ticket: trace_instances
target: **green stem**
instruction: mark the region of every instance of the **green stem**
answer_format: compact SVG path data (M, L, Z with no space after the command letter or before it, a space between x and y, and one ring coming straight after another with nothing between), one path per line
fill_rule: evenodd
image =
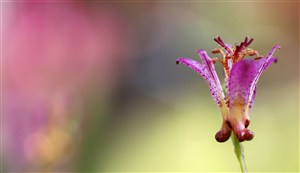
M231 138L232 138L233 143L235 151L235 153L239 162L242 173L247 173L246 163L245 162L244 153L242 144L237 140L239 139L237 139L235 134L233 134Z

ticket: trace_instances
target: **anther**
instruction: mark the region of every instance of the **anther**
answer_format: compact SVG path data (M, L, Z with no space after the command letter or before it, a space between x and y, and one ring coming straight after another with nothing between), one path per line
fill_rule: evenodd
M217 48L216 48L212 50L211 53L216 54L221 52L221 50Z
M263 58L263 56L259 56L255 58L253 59L255 60L259 60Z
M216 63L216 61L218 61L222 64L224 65L224 62L220 59L216 57L214 58L213 58L210 60L214 63Z
M233 53L231 49L227 47L223 41L220 36L216 36L218 37L214 38L215 43L216 42L228 52L232 54Z
M252 37L249 41L248 43L248 38L246 36L247 40L247 42L245 38L244 46L247 47L252 43L254 39Z
M251 56L258 55L259 56L258 52L253 50L254 49L248 48L247 51L248 55Z
M244 41L246 44L248 41L248 37L246 37Z
M249 42L248 41L247 46L249 46L254 40L252 37Z

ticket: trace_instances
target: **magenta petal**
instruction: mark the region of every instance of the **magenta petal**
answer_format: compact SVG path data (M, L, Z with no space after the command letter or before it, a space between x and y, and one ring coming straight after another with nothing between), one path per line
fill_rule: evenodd
M254 102L255 92L256 85L259 78L263 71L272 63L276 61L276 58L272 58L272 56L276 49L280 48L279 46L275 46L270 52L268 56L260 60L250 60L244 59L234 64L230 72L229 81L228 91L230 103L229 107L231 108L233 104L239 103L245 106L249 103L250 103L250 107L252 106Z
M263 68L264 71L268 66L274 62L276 63L277 62L277 58L273 58L273 57L269 59L264 66L264 70Z
M256 86L253 91L252 97L250 99L249 105L249 109L251 109L253 107L255 98L256 96Z
M217 88L218 87L219 87L218 90L222 91L222 89L219 79L215 70L214 65L209 57L206 52L202 50L198 50L198 53L202 61L202 62L206 67L208 71L209 75L213 80Z
M202 63L196 61L191 59L185 58L180 58L176 61L177 65L178 63L182 63L187 66L191 68L202 76L208 83L210 88L210 92L214 100L220 107L222 106L221 99L224 99L224 96L220 82L215 70L213 64L210 59L207 55L205 51L199 53L202 60Z
M253 95L254 89L252 91L252 85L253 85L258 74L258 72L264 63L261 59L261 61L249 60L244 59L234 64L230 72L229 79L228 93L230 102L229 107L231 108L234 103L235 105L238 101L238 103L244 105L242 106L246 106L250 100L250 96Z
M280 46L276 45L278 46L274 46L266 57L260 60L259 61L259 62L263 61L263 63L259 70L258 71L257 77L255 82L257 82L257 81L259 77L262 73L269 65L277 60L277 59L272 57L274 53L277 50L275 49L280 49Z
M187 66L195 71L201 75L201 76L207 80L208 76L207 71L204 65L194 60L186 58L179 58L176 62L177 64L181 63Z
M259 78L264 70L266 70L268 66L274 62L278 61L277 60L277 59L272 57L274 53L276 50L281 48L281 47L277 45L278 46L274 46L266 57L258 61L259 68L253 83L251 87L251 90L254 91L255 88ZM253 92L252 91L250 97L251 100L253 96L252 97ZM261 64L263 65L260 65Z

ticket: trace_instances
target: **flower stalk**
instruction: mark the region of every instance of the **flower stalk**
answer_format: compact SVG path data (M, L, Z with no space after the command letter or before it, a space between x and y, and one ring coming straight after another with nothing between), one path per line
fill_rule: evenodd
M244 155L244 151L242 143L240 143L235 135L232 135L232 141L234 146L234 150L237 158L239 162L241 170L242 173L247 173L247 169Z

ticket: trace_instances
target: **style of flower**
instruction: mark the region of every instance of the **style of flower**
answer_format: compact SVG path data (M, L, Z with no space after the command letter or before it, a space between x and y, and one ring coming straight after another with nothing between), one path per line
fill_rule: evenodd
M212 60L204 50L198 50L198 53L201 59L202 63L186 58L179 58L176 62L177 64L181 63L191 68L198 73L208 82L211 94L214 100L220 108L223 120L221 129L216 133L215 138L218 142L224 142L228 140L231 135L232 130L240 142L253 139L254 135L253 132L247 129L250 123L249 113L254 103L256 92L256 86L259 78L264 70L272 63L277 61L277 59L273 57L275 50L280 48L280 46L274 46L267 56L260 56L257 51L247 47L254 41L253 37L249 40L247 36L245 40L238 45L233 46L229 44L225 44L219 36L213 39L222 47L211 50L213 54L221 53L223 58L224 59L214 58ZM224 73L224 81L225 85L224 92L214 67L215 62L218 61L223 65ZM258 57L251 59L244 59L246 55L252 56L256 55Z

